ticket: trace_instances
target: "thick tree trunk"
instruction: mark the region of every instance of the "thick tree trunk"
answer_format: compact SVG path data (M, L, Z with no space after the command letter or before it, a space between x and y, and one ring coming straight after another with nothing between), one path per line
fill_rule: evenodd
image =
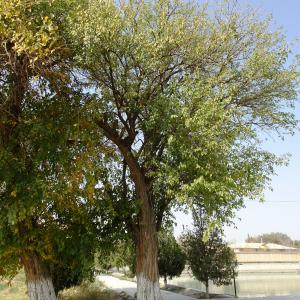
M160 300L162 299L160 291L158 265L157 261L158 249L157 224L154 212L154 206L150 196L150 187L149 180L146 179L145 172L139 165L138 160L133 154L131 150L131 146L135 137L135 133L130 138L130 132L127 140L123 139L115 128L109 126L109 125L104 115L104 118L96 121L97 125L102 128L107 138L108 138L117 145L124 158L124 160L128 166L130 171L130 174L134 182L137 195L137 204L139 205L140 209L138 217L138 224L135 223L133 231L135 240L136 252L137 299L138 300Z
M42 262L38 255L34 253L30 253L30 254L22 257L21 259L24 267L29 300L57 300L55 293L53 283L51 277L50 277L47 269Z
M161 300L158 265L157 261L158 251L158 238L157 234L153 208L149 204L149 202L144 199L141 210L137 232L136 241L137 263L136 267L137 285L137 300Z
M137 264L136 268L137 284L137 300L161 300L158 269L157 260L157 234L155 225L151 224L144 224L144 226L140 226L139 231L139 236L136 247L137 249Z
M206 285L206 299L209 299L210 298L209 291L209 283L207 280Z

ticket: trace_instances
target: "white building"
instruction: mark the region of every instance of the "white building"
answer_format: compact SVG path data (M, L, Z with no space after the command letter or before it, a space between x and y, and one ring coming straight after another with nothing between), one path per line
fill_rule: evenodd
M276 244L266 243L239 243L229 245L234 251L236 255L239 266L239 272L278 272L282 273L289 272L296 272L296 273L300 272L300 249L285 246Z

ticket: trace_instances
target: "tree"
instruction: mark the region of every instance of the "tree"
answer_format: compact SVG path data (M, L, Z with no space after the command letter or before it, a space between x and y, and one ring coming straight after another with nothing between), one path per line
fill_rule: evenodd
M293 243L293 247L300 248L300 241L298 240L294 240Z
M90 257L90 253L94 247L96 238L95 229L86 233L86 227L94 221L91 212L96 210L87 203L83 208L81 197L86 193L73 189L78 183L74 178L71 184L71 177L80 175L73 159L77 160L84 157L73 146L71 152L66 147L66 141L69 137L68 129L72 130L67 123L67 112L65 111L63 122L57 115L58 105L46 96L43 100L49 100L41 109L36 105L27 100L26 107L22 112L18 126L19 134L18 141L22 146L22 156L12 151L10 147L0 149L0 178L3 188L0 195L1 215L0 255L1 267L1 276L14 276L20 267L24 267L30 299L55 299L55 289L51 287L51 276L53 267L65 267L65 264L70 263L70 277L73 275L71 271L76 265L76 259ZM80 249L86 242L84 257ZM78 241L79 232L85 233L83 237ZM48 120L55 115L55 123ZM96 216L99 217L99 209ZM89 211L89 217L85 216ZM78 217L81 223L78 224ZM80 176L75 179L80 180Z
M167 287L167 280L168 276L171 279L176 276L180 276L180 275L184 269L186 260L184 252L178 244L175 238L172 233L168 232L161 232L159 236L158 264L159 274L164 280L165 287Z
M237 262L234 253L230 247L223 241L219 231L216 229L210 233L208 239L205 238L205 228L199 227L192 232L191 231L184 234L181 239L186 254L189 267L196 279L205 284L206 290L206 298L209 299L209 283L210 279L215 285L227 285L231 283L233 277L236 276L236 272Z
M159 282L157 233L166 214L175 203L188 205L195 199L205 205L209 214L213 214L226 202L227 211L220 218L226 218L243 205L243 199L260 197L264 188L269 182L275 166L283 161L261 148L258 132L272 130L281 134L293 131L295 124L293 113L289 109L293 104L297 94L296 89L298 73L295 66L285 64L290 51L281 32L269 32L269 21L262 21L251 12L240 13L233 8L219 8L213 15L193 4L179 1L131 1L118 3L113 1L91 0L82 2L76 7L77 11L69 19L69 39L76 55L73 61L78 88L84 89L86 100L90 109L90 118L104 138L98 140L107 150L104 157L112 174L117 174L124 187L123 191L124 197L117 199L133 213L123 210L119 212L134 240L136 251L137 299L160 299ZM112 191L118 183L111 181Z
M129 271L126 275L134 277L135 261L135 257L134 248L131 240L121 240L115 243L112 247L106 248L99 248L96 257L96 268L101 271L107 271L113 268L118 268L116 269L128 267Z
M100 170L95 166L89 169L92 164L90 146L80 142L91 129L76 122L85 111L80 110L81 93L71 93L72 81L67 70L67 62L70 58L70 53L63 37L63 24L71 10L70 1L38 1L34 0L24 1L12 1L0 1L0 170L0 276L13 277L22 266L25 270L29 299L48 300L56 299L56 291L70 282L79 281L89 264L99 235L99 229L95 235L101 209L98 204L90 205L94 198L101 199L102 190L95 191L90 188L92 175L90 169L95 174ZM51 276L58 273L58 269L69 271L68 278L63 281L56 276L54 287ZM85 235L79 241L77 237L80 233ZM93 214L97 210L96 219Z
M267 233L255 236L248 236L248 238L246 240L247 243L273 243L282 245L287 246L293 246L293 240L286 234L278 232L274 232L270 233Z
M47 108L51 105L49 89L62 79L60 71L65 51L56 26L61 19L59 13L59 6L42 1L0 1L0 61L1 65L0 70L1 81L0 94L0 188L1 222L1 245L0 258L5 274L13 274L21 261L25 270L29 299L55 299L54 289L47 269L41 258L42 249L36 250L35 248L43 235L43 225L39 218L43 210L47 205L41 194L47 191L45 183L41 179L50 176L46 172L51 170L51 158L48 157L49 166L43 166L43 155L52 148L48 143L55 131L47 133L45 126L43 134L38 126L34 127L34 116L32 119L33 101L49 100ZM56 21L48 16L56 10ZM40 227L39 234L34 235L34 227ZM46 143L44 148L39 147L42 140ZM45 251L47 242L42 246ZM43 174L40 170L44 167ZM30 131L29 136L34 139L27 138Z
M246 240L247 243L273 243L282 245L290 247L293 247L300 248L300 241L298 240L293 240L286 234L279 232L273 232L269 233L266 233L255 236L248 236Z
M74 130L74 103L64 104L63 109L60 114L61 107L57 101L63 98L53 99L47 95L42 99L38 97L27 101L18 128L22 134L18 142L26 147L26 158L31 159L28 167L23 165L22 158L15 156L13 160L7 159L6 155L11 155L6 149L1 148L0 170L0 177L4 184L0 196L1 213L0 258L1 265L0 276L13 277L21 267L25 267L25 271L30 299L55 299L59 290L74 284L80 283L84 279L91 278L93 269L94 257L96 250L103 242L103 231L102 221L109 228L111 218L108 211L102 214L105 203L104 198L105 190L94 188L93 175L101 171L88 156L90 152L86 150L87 146L80 143L70 146L75 138L82 139L84 135L82 129L78 135ZM20 234L20 222L26 229ZM48 286L42 285L44 281L48 281Z

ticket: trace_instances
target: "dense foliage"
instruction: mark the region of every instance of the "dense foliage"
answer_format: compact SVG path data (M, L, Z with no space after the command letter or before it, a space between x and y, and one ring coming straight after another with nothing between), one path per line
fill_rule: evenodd
M248 236L245 242L250 243L273 243L290 247L300 247L300 241L298 240L294 240L286 234L279 232L273 232L269 233L266 233L255 236Z
M167 287L167 278L173 279L173 277L180 276L185 267L186 259L185 255L183 251L180 246L171 232L166 231L166 232L162 231L159 235L159 240L158 261L159 275L164 278L165 287Z
M286 65L289 50L282 33L269 31L270 22L258 20L253 12L241 13L220 7L212 17L194 5L170 1L146 3L135 1L118 5L111 1L94 0L78 7L77 15L72 19L70 35L74 41L78 67L82 69L84 79L79 78L79 82L90 88L92 118L109 141L105 144L110 150L110 158L120 170L124 163L127 186L134 189L135 173L131 161L142 171L147 183L151 188L150 192L157 219L161 218L170 202L179 199L185 200L195 195L202 195L200 200L208 205L211 211L219 209L219 201L231 203L232 207L241 207L243 197L258 197L269 180L275 165L283 162L270 153L260 148L258 129L292 132L296 121L290 111L296 97L297 71L294 65ZM168 197L159 197L163 190ZM282 111L281 104L287 108Z
M226 285L230 284L233 278L237 273L237 261L233 251L222 239L221 231L217 228L210 229L207 217L203 208L198 209L199 214L195 217L194 221L195 227L193 231L189 231L183 234L180 239L183 248L186 254L188 265L194 277L205 285L206 289L206 298L209 298L209 282L211 281L217 285ZM200 215L202 217L196 217Z
M257 17L253 11L239 12L229 4L216 8L214 13L208 13L205 7L180 1L122 2L91 0L78 6L75 15L70 21L70 35L76 52L75 63L79 71L78 82L87 89L87 94L90 100L91 119L106 138L98 141L108 149L105 156L109 163L111 175L119 172L119 180L111 182L114 190L121 180L123 184L123 198L117 198L127 209L118 212L136 244L137 256L138 298L153 294L158 299L157 237L156 231L160 228L163 219L175 204L189 205L196 200L206 207L208 213L212 215L222 206L224 211L219 216L221 222L232 216L235 210L243 205L243 198L261 198L263 190L268 184L275 166L283 162L271 153L262 149L259 136L261 131L272 130L281 134L293 131L295 120L291 109L296 98L297 72L296 66L287 64L289 49L281 31L270 32L270 22ZM151 281L153 291L147 291L141 285Z
M131 277L135 277L135 263L136 258L133 244L131 240L127 240L123 241L119 241L117 242L109 248L99 248L96 254L96 259L95 266L98 272L104 272L109 271L115 268L120 271L124 272L127 276Z
M21 267L25 267L25 271L28 282L51 276L55 279L55 291L91 276L94 252L101 239L102 222L110 226L109 211L103 209L105 205L103 188L95 189L94 177L102 172L101 163L95 158L100 149L87 138L87 134L93 134L93 128L84 121L86 112L82 100L83 94L79 91L73 92L74 83L68 71L67 62L71 56L71 52L66 45L63 32L67 17L72 11L69 1L19 1L0 1L0 81L0 266L0 276L13 277ZM36 268L40 270L30 270Z
M287 63L290 51L281 31L271 31L270 21L258 18L252 10L240 12L230 4L218 6L210 13L208 7L177 0L155 1L71 0L14 0L10 1L0 0L0 224L0 275L14 275L20 264L24 265L28 282L38 282L37 273L44 279L50 277L45 267L60 260L76 265L76 261L67 256L66 245L74 242L76 235L84 236L81 243L72 248L80 260L84 251L93 252L96 244L111 248L111 242L124 234L134 241L136 253L136 272L138 280L138 298L160 299L159 284L157 232L174 206L189 207L195 204L204 205L208 215L217 216L216 222L226 222L243 203L243 199L262 197L263 190L269 183L275 167L285 162L261 147L261 131L273 131L280 135L293 132L296 124L292 110L297 94L298 67ZM30 267L38 265L38 270L32 271ZM28 293L34 298L35 291Z

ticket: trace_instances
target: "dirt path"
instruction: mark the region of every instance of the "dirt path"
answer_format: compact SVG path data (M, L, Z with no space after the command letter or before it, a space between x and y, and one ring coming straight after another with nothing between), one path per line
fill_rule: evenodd
M136 292L136 283L131 281L122 280L112 276L106 275L99 275L96 279L104 283L104 285L118 293L124 292L129 295L133 297ZM195 298L190 297L178 294L172 292L166 291L161 290L163 300L195 300ZM228 298L224 299L223 300L228 300ZM219 298L218 300L222 300L222 299Z

